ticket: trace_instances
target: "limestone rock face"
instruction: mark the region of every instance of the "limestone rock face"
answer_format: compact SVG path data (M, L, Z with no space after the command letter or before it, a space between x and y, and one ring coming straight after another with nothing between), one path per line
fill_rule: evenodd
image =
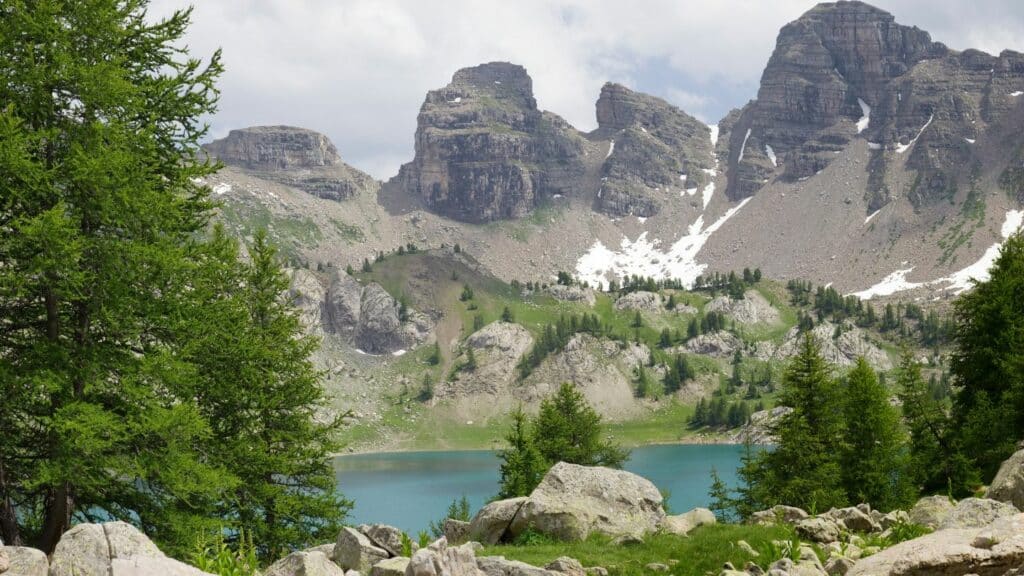
M636 92L618 84L605 83L596 106L598 129L594 135L611 141L609 153L602 167L602 183L595 208L609 215L649 217L659 213L662 202L678 197L680 191L702 187L708 177L705 171L714 167L710 130L706 125L660 98Z
M400 303L390 296L379 284L371 283L364 287L352 277L342 271L332 270L329 275L327 289L322 303L321 322L327 333L340 335L351 342L359 349L372 354L386 354L411 347L425 340L433 327L433 322L425 315L409 308L404 323L400 315Z
M902 543L860 560L846 573L851 576L898 576L921 575L947 576L972 574L985 575L1004 575L1017 574L1017 570L1024 564L1024 513L998 519L985 527L961 529L945 529Z
M583 173L583 138L560 117L538 110L532 91L532 81L523 67L503 62L493 62L457 71L448 86L429 92L418 116L414 160L402 167L394 183L422 200L428 209L454 219L470 222L481 222L522 217L544 200L558 194L568 195L574 192Z
M327 556L321 552L298 551L291 554L271 565L265 572L265 576L344 576L344 571Z
M1011 503L1019 509L1024 509L1024 449L1015 453L1002 464L986 495L987 498Z
M351 527L343 527L339 533L335 547L335 554L333 559L343 570L356 570L363 574L368 574L371 567L381 560L386 560L389 556L387 551L374 545L364 534Z
M529 528L568 541L582 540L594 532L615 536L641 537L658 529L665 516L660 492L650 481L629 472L597 467L587 467L558 462L547 474L525 503L513 522L511 530L515 535Z
M23 547L5 547L4 550L8 557L9 563L7 571L3 573L9 576L47 576L49 572L49 562L45 554L41 551L33 548Z
M330 273L323 314L323 321L326 331L334 334L353 335L359 322L363 287L356 279L344 272L333 268Z
M374 182L371 177L343 163L335 147L325 135L306 129L287 126L260 126L231 131L227 137L204 146L207 151L225 164L238 167L254 173L260 177L298 188L319 197L334 200L347 199L372 186Z

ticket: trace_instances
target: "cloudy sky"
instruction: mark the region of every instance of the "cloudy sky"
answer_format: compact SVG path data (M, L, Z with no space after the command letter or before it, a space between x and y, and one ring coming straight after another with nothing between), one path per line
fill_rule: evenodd
M426 91L446 84L457 68L500 59L525 65L532 78L539 106L560 114L583 131L595 128L594 105L601 85L608 79L662 97L705 121L713 122L755 96L760 74L771 52L779 28L816 4L811 0L646 0L639 2L601 0L153 0L152 13L161 15L194 2L193 24L187 40L194 56L205 56L222 47L227 70L222 79L220 112L211 120L215 137L233 128L266 124L296 125L324 132L334 141L344 160L378 178L387 178L412 157L416 116ZM1007 47L1024 52L1024 0L877 0L875 4L893 13L899 23L919 26L954 49L978 48L994 54Z

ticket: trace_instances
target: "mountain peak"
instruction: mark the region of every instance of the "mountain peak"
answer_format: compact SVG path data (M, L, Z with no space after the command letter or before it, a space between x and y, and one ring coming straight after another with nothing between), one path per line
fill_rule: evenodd
M281 170L338 165L342 161L334 145L325 135L308 129L280 125L276 126L257 126L233 130L224 138L205 145L206 150L226 164L256 170Z

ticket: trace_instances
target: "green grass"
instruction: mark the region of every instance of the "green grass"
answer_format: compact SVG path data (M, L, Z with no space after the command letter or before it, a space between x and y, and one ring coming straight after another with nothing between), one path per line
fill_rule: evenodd
M688 424L693 414L694 407L682 404L674 400L669 400L656 410L643 418L629 421L607 423L604 428L608 435L618 442L626 446L636 446L653 443L668 443L680 441L687 436L693 435L693 431L688 429Z
M594 536L583 542L574 543L548 542L521 546L505 545L487 547L477 556L503 556L509 559L522 561L537 566L543 566L561 556L567 556L577 559L586 567L597 566L605 567L612 576L648 575L652 572L644 567L651 563L662 563L670 566L669 574L676 576L703 576L707 574L718 574L726 561L741 569L749 561L753 560L763 567L778 559L766 556L772 540L792 540L795 536L791 527L780 526L713 525L697 528L686 537L664 534L656 534L648 537L640 544L622 546L612 545L606 537ZM764 550L757 559L735 546L738 540L744 540L756 550Z

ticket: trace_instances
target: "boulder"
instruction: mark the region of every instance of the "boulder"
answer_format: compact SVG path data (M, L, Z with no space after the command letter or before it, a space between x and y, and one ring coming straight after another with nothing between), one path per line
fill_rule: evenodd
M618 298L613 306L617 310L660 312L663 308L661 297L658 293L643 291L635 291L626 294Z
M326 555L320 551L297 551L274 563L264 572L264 576L344 576L345 572Z
M804 519L797 522L795 526L797 533L803 538L819 543L829 543L838 540L841 532L841 528L837 522L827 517L818 516Z
M1024 510L1024 449L1015 453L1001 465L986 494L987 498L1011 503L1019 509Z
M395 557L389 559L383 560L374 565L371 569L370 576L404 576L410 562L410 558L404 557Z
M938 529L963 528L976 528L986 526L999 518L1017 515L1019 511L1011 504L994 500L977 498L967 498L957 503L940 525Z
M552 467L513 520L511 531L515 536L530 528L563 540L582 540L594 532L616 537L626 536L639 537L657 530L665 517L660 493L653 483L637 475L625 471L599 467L586 467L562 462Z
M562 556L546 565L544 569L560 573L567 576L587 576L587 572L579 561L570 557Z
M851 576L909 576L913 575L948 576L974 574L985 576L1013 574L1012 569L1019 569L1024 563L1024 513L1000 518L984 528L958 528L940 530L918 538L901 543L858 561L847 574Z
M444 521L443 528L444 537L452 544L460 544L467 541L470 531L471 523L451 518L448 518Z
M445 539L441 538L426 548L419 550L412 556L406 569L405 576L484 576L484 572L477 566L477 561L473 547L469 543L456 547L450 547Z
M922 497L908 512L909 519L913 523L921 525L934 530L940 526L953 509L954 505L948 497L940 495Z
M41 551L33 548L23 547L7 547L3 549L7 553L9 560L9 567L5 574L7 576L48 576L49 570L49 562L45 554Z
M703 508L697 508L686 513L672 516L666 516L661 524L661 528L667 532L679 535L685 535L698 526L715 524L717 520L714 514L709 509Z
M343 527L339 533L335 547L333 560L344 570L357 570L364 574L368 574L371 567L381 560L387 559L389 555L387 551L374 545L364 534L351 527Z
M833 509L822 515L835 521L848 530L856 532L877 532L881 531L881 526L872 519L869 515L859 508L855 507L847 507L849 508Z
M510 499L495 501L484 506L474 517L470 523L468 533L468 539L490 545L498 543L505 537L513 521L529 498L519 497Z
M334 555L335 543L328 543L306 549L305 552L319 552L325 554L329 559L333 559Z
M826 573L830 576L844 576L849 573L849 572L855 564L855 561L849 558L843 557L837 557L829 560L824 567Z
M73 527L65 533L57 544L51 557L50 576L109 576L110 566L110 558L109 549L104 532L103 526L98 524L80 524Z
M519 561L509 560L500 556L490 556L488 557L482 557L477 559L477 566L488 576L558 576L560 573L541 568Z
M554 298L562 301L575 302L582 302L587 304L593 306L596 301L596 297L593 290L579 286L568 286L560 284L556 284L549 287L548 291Z
M752 515L749 522L752 524L769 525L778 523L791 524L795 524L801 520L808 518L808 513L802 509L790 506L782 505L777 505L772 508L767 510L756 512Z
M403 538L405 535L401 530L392 526L381 524L374 524L372 525L362 525L358 527L358 530L368 537L372 544L387 551L392 556L401 556L403 553Z
M78 524L63 535L51 556L49 576L109 576L116 571L122 574L141 574L166 572L170 574L202 574L199 570L166 557L148 538L132 525L122 522L111 522L103 524ZM122 560L116 566L114 560Z
M0 573L6 573L10 567L10 557L6 549L3 545L2 541L0 541Z

